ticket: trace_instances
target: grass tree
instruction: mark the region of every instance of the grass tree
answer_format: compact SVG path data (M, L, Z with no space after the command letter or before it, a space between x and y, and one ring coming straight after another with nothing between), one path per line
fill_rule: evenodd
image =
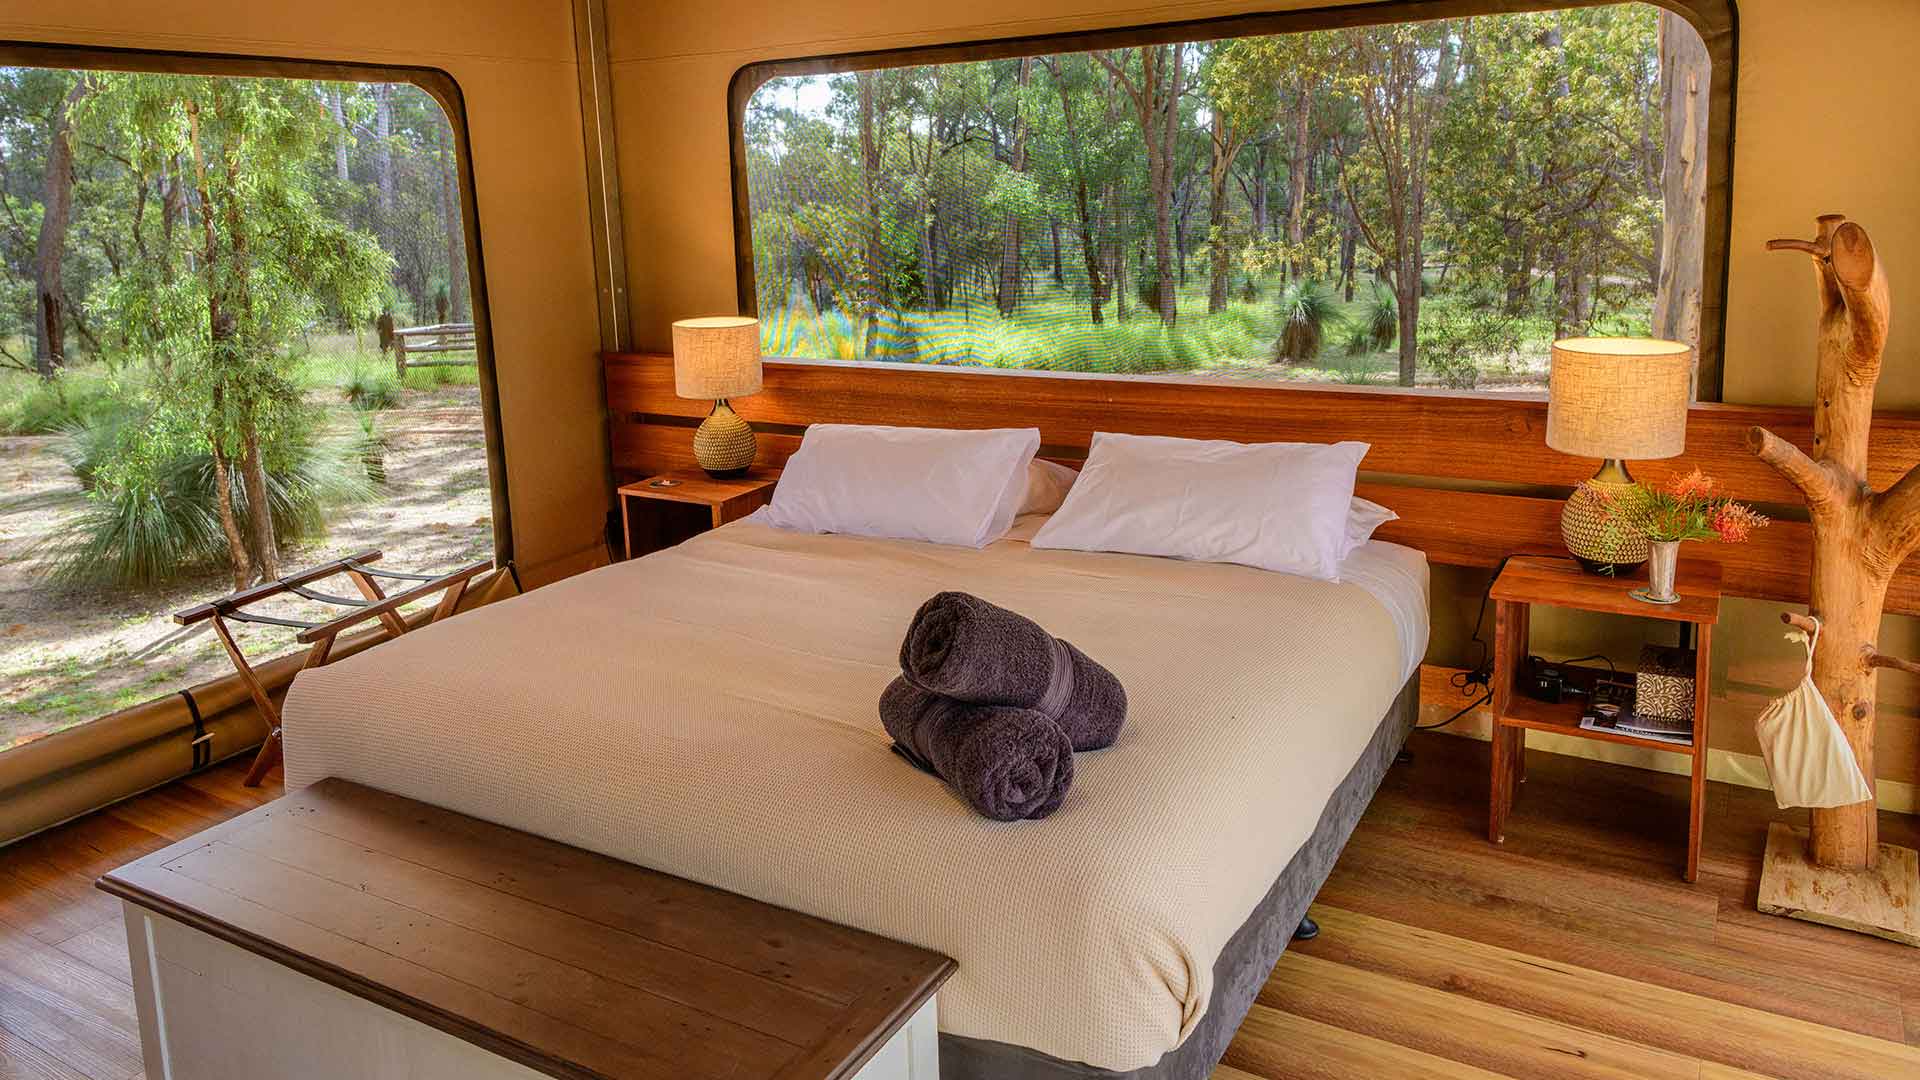
M302 330L325 315L368 318L377 306L392 261L373 238L325 214L314 197L325 171L317 167L337 130L324 99L304 84L290 80L114 73L97 76L93 92L74 105L73 125L92 143L113 148L143 182L171 169L189 177L187 216L193 227L162 230L136 218L128 224L142 272L124 273L95 299L105 314L125 330L121 350L154 370L151 437L201 440L211 453L217 516L236 586L279 576L279 558L265 450L280 430L297 423L304 407L290 373L289 346ZM130 451L124 469L160 455Z

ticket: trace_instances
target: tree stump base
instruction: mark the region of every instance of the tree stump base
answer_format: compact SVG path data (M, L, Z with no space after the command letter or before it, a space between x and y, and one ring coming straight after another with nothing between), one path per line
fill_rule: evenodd
M1882 842L1875 868L1857 872L1813 866L1806 855L1808 830L1778 822L1770 823L1758 899L1759 911L1881 937L1920 948L1920 852Z

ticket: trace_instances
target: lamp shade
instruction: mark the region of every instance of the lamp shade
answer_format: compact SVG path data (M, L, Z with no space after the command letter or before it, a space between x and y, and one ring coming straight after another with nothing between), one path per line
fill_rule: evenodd
M1574 456L1605 459L1646 460L1675 457L1683 452L1688 408L1691 400L1692 348L1684 343L1641 338L1575 338L1555 342L1552 347L1546 442L1549 447Z
M721 316L679 320L672 325L673 354L676 394L684 398L713 400L753 394L761 388L762 376L759 323L754 317Z

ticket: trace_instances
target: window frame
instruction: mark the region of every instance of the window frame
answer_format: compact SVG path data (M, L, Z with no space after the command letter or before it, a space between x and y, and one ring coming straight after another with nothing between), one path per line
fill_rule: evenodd
M476 368L492 505L495 565L510 568L513 558L513 535L497 377L468 124L463 91L448 71L435 67L282 57L79 45L11 40L0 42L0 66L231 77L265 77L319 81L370 83L407 83L424 91L439 104L453 135L476 345Z
M1731 229L1733 140L1738 43L1736 0L1385 0L1378 2L1223 16L1140 25L753 61L737 68L729 83L727 102L737 298L740 312L758 315L744 125L747 107L754 93L772 79L1063 53L1359 27L1380 24L1604 6L1625 2L1643 2L1681 16L1700 34L1710 61L1703 264L1695 401L1720 401L1723 393L1726 299ZM1290 388L1284 380L1261 384L1277 390Z

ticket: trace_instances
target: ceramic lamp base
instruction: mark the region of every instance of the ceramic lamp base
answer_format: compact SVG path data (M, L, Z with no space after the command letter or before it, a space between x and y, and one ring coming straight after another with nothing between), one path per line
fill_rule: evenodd
M756 452L754 430L732 410L725 399L717 399L711 414L695 429L693 447L696 463L713 478L730 478L744 475L753 463Z
M1649 559L1650 545L1645 537L1633 531L1609 526L1609 520L1618 513L1607 503L1644 497L1620 461L1608 460L1585 487L1575 491L1566 502L1561 517L1562 540L1568 550L1588 572L1605 575L1625 575L1637 571Z

